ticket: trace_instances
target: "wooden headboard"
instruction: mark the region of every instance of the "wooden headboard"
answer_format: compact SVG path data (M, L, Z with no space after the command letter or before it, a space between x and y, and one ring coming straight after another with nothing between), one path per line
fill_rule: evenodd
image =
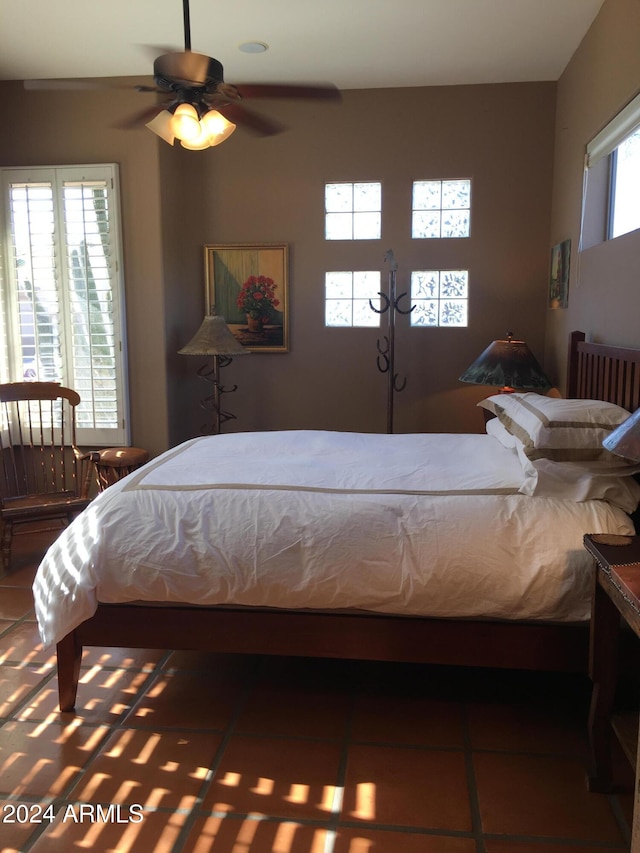
M605 400L621 406L632 412L640 407L640 350L586 342L584 332L575 331L570 334L567 382L567 394L569 398Z

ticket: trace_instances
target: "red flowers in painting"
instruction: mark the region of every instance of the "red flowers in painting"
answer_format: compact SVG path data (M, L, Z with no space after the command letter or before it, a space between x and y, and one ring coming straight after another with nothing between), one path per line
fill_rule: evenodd
M249 316L255 319L269 317L273 314L274 309L280 304L275 295L277 286L271 278L263 276L250 276L244 283L236 300L238 308Z

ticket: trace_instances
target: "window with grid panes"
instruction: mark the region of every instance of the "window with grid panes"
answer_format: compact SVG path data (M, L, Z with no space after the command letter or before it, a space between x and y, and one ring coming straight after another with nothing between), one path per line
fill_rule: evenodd
M127 444L130 437L126 383L124 312L117 165L47 168L1 169L3 199L4 233L2 284L3 379L10 381L34 380L59 382L75 389L82 399L77 411L78 441L81 445L103 446Z

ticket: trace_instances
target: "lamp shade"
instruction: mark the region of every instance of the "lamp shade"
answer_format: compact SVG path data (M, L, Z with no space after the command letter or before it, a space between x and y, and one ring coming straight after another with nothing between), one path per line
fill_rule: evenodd
M221 355L232 356L249 354L249 351L238 342L231 332L225 321L224 317L217 315L207 315L204 319L200 327L193 337L179 352L180 354L195 355Z
M603 442L603 446L608 450L617 455L633 461L640 461L640 407L632 415L609 434Z
M541 367L525 342L513 340L510 333L506 340L494 340L459 378L460 381L472 384L498 386L505 390L526 389L547 389L553 386L544 373Z

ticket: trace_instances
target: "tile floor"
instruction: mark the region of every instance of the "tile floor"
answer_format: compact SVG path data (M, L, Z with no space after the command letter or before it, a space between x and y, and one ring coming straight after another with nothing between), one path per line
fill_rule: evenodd
M633 780L624 760L619 760L619 790L612 796L589 794L585 786L585 722L589 688L586 678L342 662L204 655L185 652L93 649L85 653L76 715L57 712L55 658L40 647L31 604L30 584L40 555L53 534L40 532L17 538L11 572L0 580L0 850L42 853L82 850L157 853L466 853L597 853L628 850Z

